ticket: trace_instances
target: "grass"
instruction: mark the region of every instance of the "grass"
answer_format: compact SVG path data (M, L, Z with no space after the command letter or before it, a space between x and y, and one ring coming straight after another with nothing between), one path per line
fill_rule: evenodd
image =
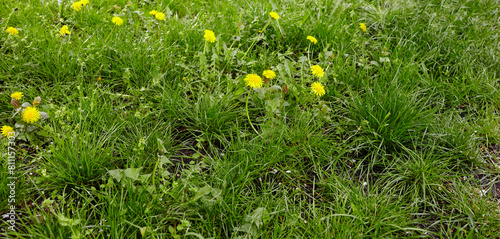
M8 238L500 238L500 183L499 76L498 3L494 1L441 0L437 1L299 1L291 0L269 1L164 1L91 1L79 11L74 11L69 1L4 0L0 5L0 83L0 124L13 127L17 134L13 148L6 137L0 137L2 165L0 196L2 235ZM16 91L24 92L20 104L40 96L43 102L37 107L50 116L33 124L24 124L11 101L10 95ZM276 72L277 78L265 79L262 88L253 89L245 85L246 74L258 74L270 69ZM322 96L313 94L310 87L313 82L321 82L327 93ZM321 79L311 74L311 65L320 65L326 74ZM202 35L206 29L214 31L217 40L213 43L206 42ZM153 9L165 13L165 20L160 21L148 13ZM121 17L125 24L115 27L111 21L113 16ZM58 31L66 24L72 34L61 36ZM16 153L14 175L8 152ZM14 26L20 34L11 36L4 30ZM279 20L272 19L268 12L279 13ZM306 36L313 36L319 41L314 45ZM367 32L360 30L359 23L366 23ZM9 221L11 209L15 211L15 220ZM9 188L14 176L15 190Z

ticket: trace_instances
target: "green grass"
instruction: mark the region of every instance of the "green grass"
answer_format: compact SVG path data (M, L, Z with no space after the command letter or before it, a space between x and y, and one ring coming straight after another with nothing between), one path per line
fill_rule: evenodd
M5 0L0 3L0 126L12 126L19 134L16 139L15 202L9 202L8 138L1 136L0 213L7 216L13 206L17 215L15 231L9 229L9 221L3 216L1 234L8 238L494 238L500 237L500 189L499 67L499 17L497 1L442 0L438 1L338 1L332 0L182 1L94 0L75 13L68 0L22 1ZM10 96L16 90L24 93L21 104L41 95L40 109L50 116L20 129L20 115L15 115ZM277 78L265 80L261 89L245 87L246 74L259 74L270 69L276 72ZM325 88L325 96L313 95L310 85L319 81ZM206 29L214 31L217 39L214 43L205 42L203 35ZM325 73L320 79L311 74L311 65L320 65ZM152 10L165 12L165 21L159 21L148 13ZM123 18L125 24L115 27L111 21L113 15ZM60 37L59 30L67 24L72 34ZM11 36L4 30L14 26L20 34ZM273 20L268 12L278 12L280 20ZM311 44L306 36L315 36L319 43ZM359 23L366 23L367 32L360 31Z

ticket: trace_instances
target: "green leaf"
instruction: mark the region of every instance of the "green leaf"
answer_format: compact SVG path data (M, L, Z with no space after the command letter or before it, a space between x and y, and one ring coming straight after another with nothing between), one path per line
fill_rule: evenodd
M252 213L246 216L245 221L256 225L258 227L260 227L265 222L269 220L269 214L266 209L267 208L262 207L258 207L260 208L255 209Z
M157 141L159 146L162 153L166 153L167 151L164 145L163 146L164 142L164 141L159 138L157 138Z
M82 221L79 219L71 219L66 217L62 214L57 214L59 224L62 226L73 226L77 225Z
M165 156L161 156L160 159L160 167L161 167L165 164L171 165L172 164L173 164L170 159Z
M20 106L23 108L29 107L33 105L29 104L31 103L25 102Z
M236 96L238 96L242 94L246 91L246 88L242 87L238 89L235 93Z
M197 159L202 156L202 154L198 152L197 152L192 155L191 156L192 158Z
M50 137L49 133L48 132L44 130L39 130L41 131L36 132L36 134L42 137Z
M266 101L269 107L270 108L266 107L267 108L269 108L267 109L274 113L278 108L280 106L281 100L280 98L274 98L274 99Z
M212 188L208 185L200 189L196 192L196 195L187 203L191 203L196 201L203 196L209 194L212 190Z
M199 238L200 239L205 239L203 236L197 233L190 232L186 232L185 235L186 236L194 236Z
M146 181L150 178L151 174L143 174L139 176L139 181L144 182L142 183L148 182Z
M171 226L169 226L168 229L171 234L171 235L175 235L176 234L176 230Z
M123 177L124 176L123 171L122 169L117 169L113 170L109 170L108 172L113 178L119 182L120 182Z
M285 70L290 78L292 78L293 64L295 63L293 63L287 59L286 58L284 62L285 66Z
M40 112L40 118L44 119L48 119L49 118L49 114L45 112L40 111L39 114Z
M265 99L266 97L265 93L266 94L268 90L268 88L267 87L264 87L256 89L253 90L259 94L257 96L261 99Z
M50 198L46 199L42 202L42 203L41 207L45 207L55 202L53 201L55 200L51 200Z
M282 90L281 86L277 85L274 85L269 88L269 92L271 92L282 91Z
M313 12L313 10L310 10L308 14L303 18L301 22L298 23L298 26L302 26L309 18Z
M207 62L205 54L201 53L200 52L199 58L200 56L200 68L204 69L205 67L206 69L206 62Z
M142 237L144 237L147 227L143 227L139 228L140 232Z
M124 172L125 176L134 180L134 181L138 180L140 175L140 170L143 168L141 167L139 168L128 168L124 170Z

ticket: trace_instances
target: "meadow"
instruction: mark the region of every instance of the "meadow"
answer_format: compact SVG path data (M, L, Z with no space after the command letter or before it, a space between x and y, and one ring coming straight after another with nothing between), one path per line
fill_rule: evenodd
M500 2L491 0L231 0L74 0L1 0L0 5L0 141L2 165L0 176L0 235L8 238L500 238L500 41Z

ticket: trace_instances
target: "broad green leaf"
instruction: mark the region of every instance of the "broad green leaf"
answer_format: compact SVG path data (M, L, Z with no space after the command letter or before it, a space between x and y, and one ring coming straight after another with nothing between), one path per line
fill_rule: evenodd
M108 172L113 178L119 182L120 182L124 175L123 174L123 170L121 169L117 169L113 170L109 170Z
M53 202L54 204L54 200L52 200L49 198L47 199L45 199L42 203L41 207L45 207L52 204Z
M139 179L140 171L143 168L141 167L139 168L128 168L124 170L124 172L125 176L134 180L135 181Z
M140 230L141 236L144 237L147 227L143 227L139 228Z
M209 194L212 190L212 188L208 185L200 189L196 192L196 194L188 203L194 202L196 201L203 196Z

